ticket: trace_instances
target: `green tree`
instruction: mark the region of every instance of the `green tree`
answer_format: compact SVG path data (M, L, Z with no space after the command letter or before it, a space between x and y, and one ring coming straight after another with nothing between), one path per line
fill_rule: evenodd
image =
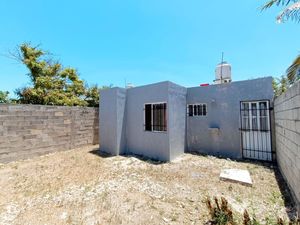
M275 5L276 6L283 6L284 8L281 13L277 16L277 21L280 22L284 22L289 19L294 20L299 22L300 20L300 1L298 0L270 0L261 8L264 10L269 8ZM295 82L300 79L299 71L300 65L300 55L298 55L294 61L289 67L286 72L286 74L289 84L293 84Z
M269 8L275 5L278 6L283 6L284 8L279 14L276 18L279 23L287 20L290 19L294 20L299 21L300 17L300 1L298 0L269 0L269 1L265 3L265 5L261 8L264 10Z
M87 86L86 89L86 94L85 101L87 101L89 106L95 107L99 107L100 91L101 90L111 88L113 87L112 83L111 85L107 86L98 87L98 85L92 85L91 87Z
M95 107L99 107L99 100L100 96L99 91L100 93L100 87L99 89L98 85L92 85L91 87L87 87L86 89L86 93L85 96L86 94L85 100L88 104L90 106Z
M276 97L280 95L286 91L289 87L289 83L287 77L283 75L279 78L273 78L273 83L272 83L274 91L274 93Z
M9 103L9 96L8 98L9 92L7 91L0 91L0 103Z
M34 47L27 43L20 45L18 52L14 55L28 68L29 72L28 75L33 86L28 87L24 87L16 90L16 93L19 98L20 103L29 104L56 105L79 106L86 106L89 104L84 100L86 91L83 81L79 79L77 71L72 68L64 68L59 62L49 58L49 54L38 47Z

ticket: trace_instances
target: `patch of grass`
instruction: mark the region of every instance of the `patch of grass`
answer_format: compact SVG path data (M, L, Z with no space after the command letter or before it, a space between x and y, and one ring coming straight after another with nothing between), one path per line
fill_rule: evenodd
M282 194L278 191L272 191L271 193L270 202L271 200L272 204L276 204L278 203L281 205L279 206L284 206L284 201L283 203Z
M241 198L239 197L241 196L236 196L235 199L237 202L241 204L243 202Z

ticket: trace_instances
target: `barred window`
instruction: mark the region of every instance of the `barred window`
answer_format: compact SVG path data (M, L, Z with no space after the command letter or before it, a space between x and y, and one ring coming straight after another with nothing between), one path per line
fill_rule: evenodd
M166 114L167 104L165 103L158 103L156 104L145 104L144 114L145 118L145 130L148 131L167 131L167 121Z
M189 104L188 107L188 114L190 117L199 116L206 116L207 114L207 106L204 102L204 104Z

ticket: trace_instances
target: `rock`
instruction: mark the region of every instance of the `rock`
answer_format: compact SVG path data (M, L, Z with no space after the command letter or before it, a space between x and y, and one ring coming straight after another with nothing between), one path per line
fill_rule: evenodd
M68 213L67 212L63 212L60 217L63 221L64 220L67 219Z
M163 219L166 223L170 222L170 220L164 217Z

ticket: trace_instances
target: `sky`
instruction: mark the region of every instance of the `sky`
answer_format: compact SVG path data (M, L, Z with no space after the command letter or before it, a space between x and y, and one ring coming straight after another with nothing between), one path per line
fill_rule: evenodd
M0 90L7 90L12 94L15 89L30 85L25 66L7 57L9 51L13 50L22 43L29 42L48 51L66 67L70 66L77 69L81 78L90 84L109 85L124 87L126 83L131 83L136 86L168 80L187 87L196 86L202 83L212 83L214 79L214 71L216 66L221 60L221 55L224 51L224 59L232 65L232 81L249 79L267 76L281 76L299 52L300 24L292 21L281 24L276 23L275 17L282 9L277 7L261 12L260 8L265 1L261 0L246 0L240 1L234 0L222 1L176 0L87 0L83 1L69 0L53 0L49 1L33 0L0 0Z

